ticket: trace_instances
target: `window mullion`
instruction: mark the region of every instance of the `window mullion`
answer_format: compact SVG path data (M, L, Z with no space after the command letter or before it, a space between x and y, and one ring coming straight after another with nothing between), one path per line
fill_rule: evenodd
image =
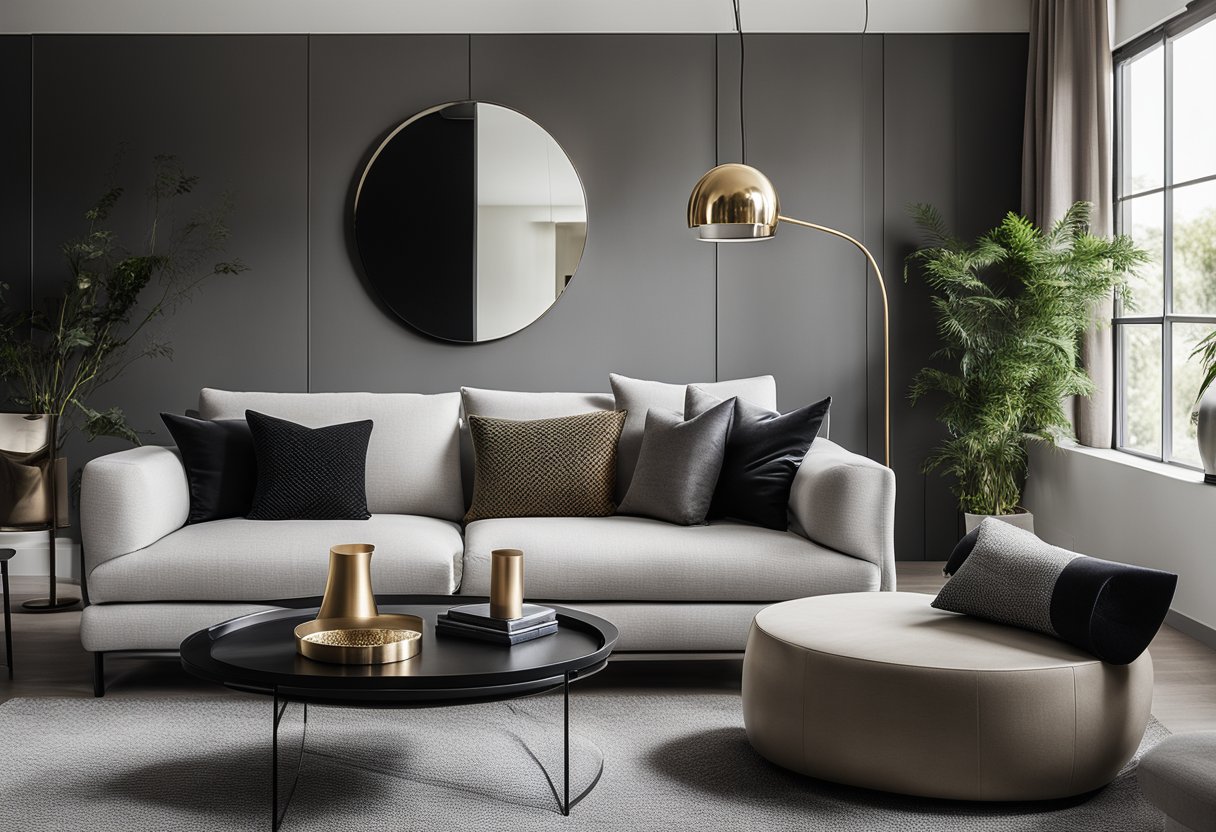
M1164 213L1162 262L1163 280L1163 308L1164 318L1161 334L1162 356L1162 460L1169 463L1173 455L1172 427L1173 423L1173 358L1172 354L1173 338L1171 317L1174 312L1173 287L1173 58L1173 40L1167 37L1164 42L1164 108L1164 189L1163 199Z

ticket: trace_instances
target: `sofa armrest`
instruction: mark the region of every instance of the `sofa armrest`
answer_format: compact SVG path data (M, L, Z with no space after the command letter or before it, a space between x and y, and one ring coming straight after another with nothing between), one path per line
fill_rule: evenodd
M145 547L183 526L189 515L189 488L183 465L176 449L156 446L142 446L95 458L83 470L81 493L81 531L84 548L86 574L105 561Z
M895 476L891 469L822 438L816 438L793 481L790 499L790 509L794 519L793 530L815 542L846 554L875 564L880 569L880 590L894 590L896 582L894 562Z

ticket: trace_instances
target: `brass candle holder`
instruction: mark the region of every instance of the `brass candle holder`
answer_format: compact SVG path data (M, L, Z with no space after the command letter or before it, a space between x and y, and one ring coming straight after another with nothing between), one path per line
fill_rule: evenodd
M380 614L372 591L370 565L375 546L368 544L344 544L331 547L328 576L323 601L316 619L299 625L294 630L298 652L308 658L330 663L360 665L400 662L417 655L421 648L422 621L418 616L397 614Z
M523 593L523 551L518 549L495 549L491 554L490 616L499 619L516 619L522 617Z

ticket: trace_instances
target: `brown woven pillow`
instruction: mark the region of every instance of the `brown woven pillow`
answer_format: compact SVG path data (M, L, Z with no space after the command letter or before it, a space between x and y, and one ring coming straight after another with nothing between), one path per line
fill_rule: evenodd
M466 523L487 518L539 516L606 516L615 513L614 495L617 446L626 415L624 411L595 411L568 417L518 421L469 415L469 426L475 453L475 475L472 505L464 518Z

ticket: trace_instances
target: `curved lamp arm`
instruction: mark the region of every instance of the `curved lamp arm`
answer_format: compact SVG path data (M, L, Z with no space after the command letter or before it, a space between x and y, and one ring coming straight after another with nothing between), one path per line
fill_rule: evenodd
M827 227L778 214L777 221L820 231L841 238L851 243L864 254L877 279L882 301L884 384L884 463L890 468L890 370L889 347L889 318L887 292L882 274L871 252L859 241L846 233Z

